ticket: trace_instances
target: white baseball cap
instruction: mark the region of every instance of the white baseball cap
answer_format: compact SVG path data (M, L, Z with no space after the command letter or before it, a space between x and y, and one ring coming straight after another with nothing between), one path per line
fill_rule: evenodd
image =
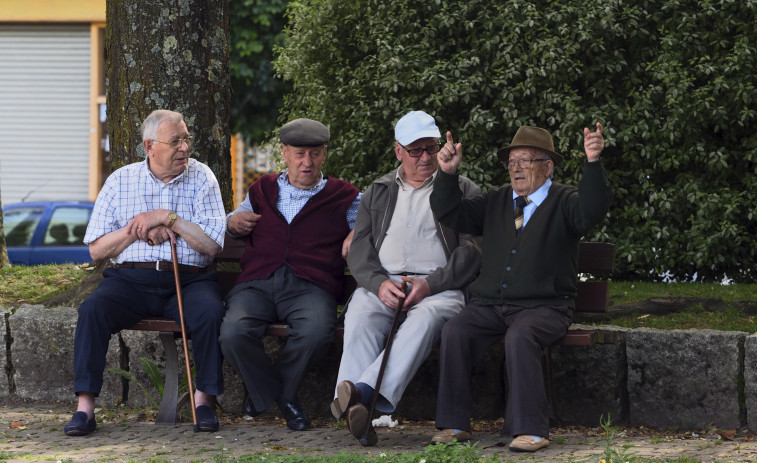
M433 117L422 111L411 111L400 119L395 126L395 139L401 144L406 146L417 140L424 138L440 138L441 135Z

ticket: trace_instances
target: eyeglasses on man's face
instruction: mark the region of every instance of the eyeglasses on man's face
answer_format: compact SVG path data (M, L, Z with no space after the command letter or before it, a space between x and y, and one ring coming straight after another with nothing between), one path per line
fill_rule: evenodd
M159 143L168 145L174 149L179 149L182 143L186 143L188 149L191 148L193 140L193 136L187 136L189 137L175 139L168 141L164 141L153 139L152 141Z
M422 148L409 148L403 145L400 145L407 151L410 156L415 158L422 156L424 151L431 155L438 153L444 145L440 143L435 143L437 144L428 145Z
M551 159L543 159L527 158L525 159L514 160L510 160L504 164L507 170L512 170L517 166L521 168L530 168L534 162L545 162Z

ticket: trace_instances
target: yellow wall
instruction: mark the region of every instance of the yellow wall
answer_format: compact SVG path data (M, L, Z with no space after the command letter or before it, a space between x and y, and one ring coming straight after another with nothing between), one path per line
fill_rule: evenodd
M106 16L105 0L0 0L0 22L105 22Z

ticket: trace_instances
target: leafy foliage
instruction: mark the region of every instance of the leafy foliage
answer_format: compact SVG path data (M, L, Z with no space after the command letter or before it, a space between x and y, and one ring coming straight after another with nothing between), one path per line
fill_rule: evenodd
M283 102L283 97L290 85L275 77L272 63L274 45L282 43L284 34L284 13L289 0L230 0L230 45L229 64L233 94L231 111L232 133L242 133L249 143L263 142L276 125L278 115Z
M754 282L757 186L757 88L757 1L716 0L623 1L475 0L354 0L303 0L290 4L287 46L278 49L275 68L293 87L284 104L285 118L305 116L325 121L332 131L326 172L364 186L396 165L392 150L394 122L409 110L424 110L435 116L442 131L450 130L465 150L462 172L484 188L508 182L494 152L509 142L519 125L546 127L554 136L557 150L567 156L556 172L556 180L576 185L582 170L582 128L602 121L607 141L603 159L616 195L608 218L584 239L610 241L618 244L617 278L654 280L665 279L719 281L725 275L737 281Z
M133 382L135 384L143 391L145 395L151 402L155 408L159 408L158 402L156 401L141 382L132 374L130 372L120 368L113 367L109 367L105 370L113 373L118 375L129 381ZM162 390L162 378L161 380L161 392Z

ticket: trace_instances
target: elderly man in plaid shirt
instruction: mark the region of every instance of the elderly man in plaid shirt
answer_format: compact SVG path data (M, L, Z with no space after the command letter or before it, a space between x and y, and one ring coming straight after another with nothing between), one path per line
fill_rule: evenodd
M217 340L225 309L215 272L209 267L213 259L222 249L226 226L224 209L218 182L209 167L189 157L192 138L180 113L157 109L146 118L142 127L143 146L147 155L144 161L122 167L109 176L97 198L84 240L94 261L110 259L114 266L105 269L99 286L80 306L74 342L74 386L78 399L78 409L64 429L65 434L76 436L88 434L96 430L95 399L101 391L107 349L112 335L146 317L165 316L180 321L171 256L171 242L176 242L181 277L186 329L193 341L193 351L197 374L195 397L199 431L214 431L218 429L218 420L212 405L214 396L223 392L221 351Z

